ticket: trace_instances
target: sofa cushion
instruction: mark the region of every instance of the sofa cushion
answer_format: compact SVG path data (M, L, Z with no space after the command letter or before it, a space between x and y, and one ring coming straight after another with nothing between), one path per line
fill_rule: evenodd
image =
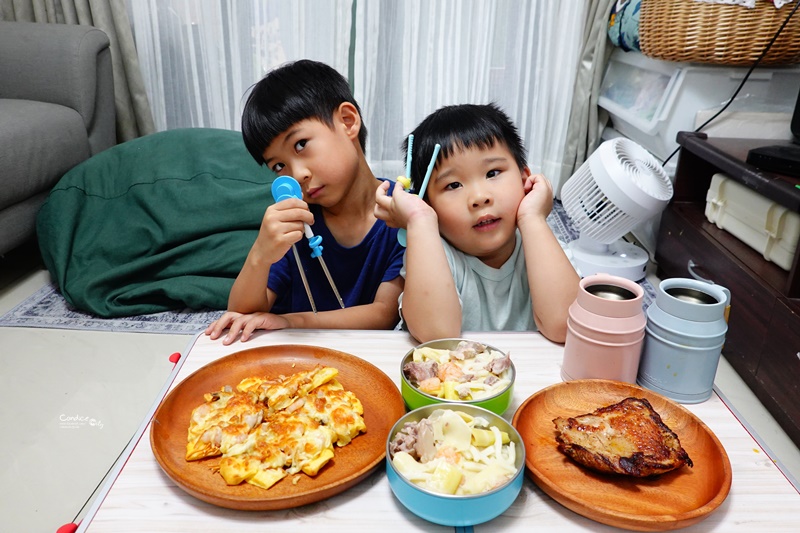
M247 152L239 132L204 128L171 130L142 137L105 150L69 171L50 193L37 218L37 230L44 262L69 304L104 317L138 315L188 307L224 309L232 285L257 234L266 208L273 202L269 188L275 175L257 164Z
M73 109L59 105L28 100L0 99L0 159L2 166L0 193L0 209L16 204L52 187L67 170L89 157L88 137L81 116Z

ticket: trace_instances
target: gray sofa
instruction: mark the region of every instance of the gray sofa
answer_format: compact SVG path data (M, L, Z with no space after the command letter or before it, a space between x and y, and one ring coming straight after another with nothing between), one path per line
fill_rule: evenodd
M34 236L37 212L50 190L69 169L116 143L114 95L111 56L108 36L99 29L89 26L0 21L0 256Z

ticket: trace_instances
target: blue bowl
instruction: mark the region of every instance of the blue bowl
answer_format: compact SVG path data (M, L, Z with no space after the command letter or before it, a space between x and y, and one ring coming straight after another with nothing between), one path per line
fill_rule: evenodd
M463 404L435 404L421 407L410 412L399 419L390 430L386 448L386 471L390 486L396 498L409 510L421 518L440 525L457 527L470 526L486 522L498 516L510 507L520 493L524 479L525 457L525 447L520 435L510 423L498 415L484 408ZM517 472L504 484L490 491L472 495L452 495L439 493L428 490L413 483L396 470L391 460L389 445L398 431L402 429L407 422L416 422L427 417L437 409L448 409L488 420L490 424L507 433L511 441L515 443L516 456L515 461Z

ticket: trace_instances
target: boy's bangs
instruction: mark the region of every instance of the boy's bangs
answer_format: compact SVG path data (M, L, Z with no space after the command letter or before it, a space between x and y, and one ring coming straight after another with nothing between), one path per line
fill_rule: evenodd
M478 131L477 128L472 131L466 131L458 135L452 135L444 140L441 144L441 153L443 158L447 158L456 153L473 149L489 149L494 147L498 142L502 140L500 136L486 136L483 131Z
M282 106L275 106L251 96L251 100L245 108L246 112L243 114L242 127L245 145L250 153L260 164L264 164L263 157L263 152L272 142L279 135L302 120L311 119L317 119L332 127L332 111L325 106L321 106L316 102L289 95Z

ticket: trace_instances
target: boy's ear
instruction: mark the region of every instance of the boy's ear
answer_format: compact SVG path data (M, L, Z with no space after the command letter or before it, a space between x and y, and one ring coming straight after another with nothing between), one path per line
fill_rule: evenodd
M343 102L338 107L337 112L347 135L352 139L357 139L361 128L361 117L356 107L351 102Z
M525 166L522 170L522 174L523 182L532 175L532 173L529 167Z

